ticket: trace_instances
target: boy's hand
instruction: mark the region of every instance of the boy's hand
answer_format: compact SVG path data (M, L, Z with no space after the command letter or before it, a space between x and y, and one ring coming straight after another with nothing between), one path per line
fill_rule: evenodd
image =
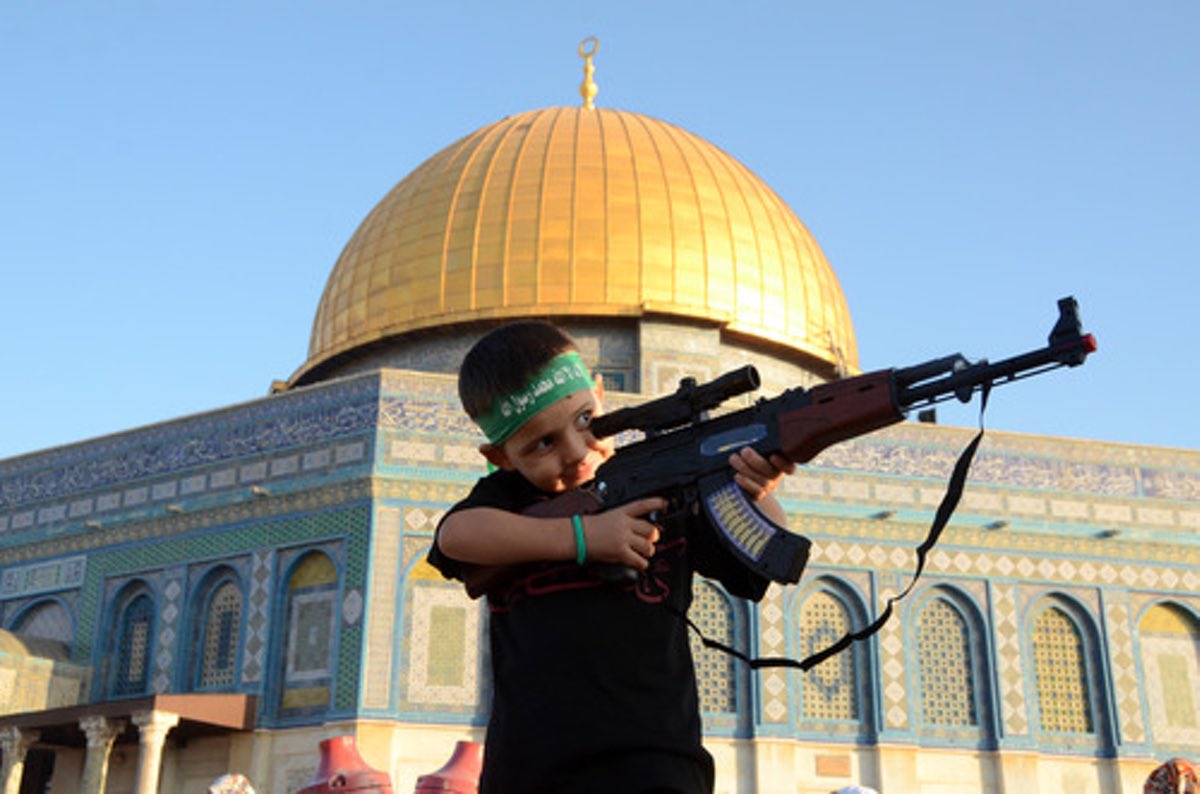
M779 484L784 476L794 473L796 464L779 454L773 454L769 460L750 447L745 447L730 456L729 462L735 473L734 480L749 496L752 501L758 502L771 493Z
M667 501L659 496L634 501L601 513L584 516L583 520L588 560L596 562L617 563L641 571L647 568L660 535L658 527L642 516L667 508Z

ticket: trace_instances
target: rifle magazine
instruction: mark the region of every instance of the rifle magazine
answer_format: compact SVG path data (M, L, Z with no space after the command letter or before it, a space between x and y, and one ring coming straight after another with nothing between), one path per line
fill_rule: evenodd
M791 585L798 582L808 559L811 541L776 524L760 512L747 498L745 494L728 473L704 477L699 484L701 500L710 525L722 541L744 565L774 581Z

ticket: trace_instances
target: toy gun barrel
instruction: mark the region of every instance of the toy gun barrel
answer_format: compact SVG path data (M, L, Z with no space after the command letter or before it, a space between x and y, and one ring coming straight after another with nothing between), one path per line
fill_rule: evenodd
M755 390L761 383L757 370L752 365L747 365L698 386L694 378L683 378L676 392L641 405L624 408L595 418L589 428L598 439L632 429L641 430L651 436L701 419L703 413L717 407L729 398Z
M904 411L919 405L931 404L954 397L963 402L969 401L973 393L988 386L1009 382L1063 366L1079 366L1098 346L1092 334L1083 334L1076 301L1072 296L1058 301L1060 316L1050 334L1047 346L994 363L983 360L972 364L959 353L911 367L893 370L896 405Z

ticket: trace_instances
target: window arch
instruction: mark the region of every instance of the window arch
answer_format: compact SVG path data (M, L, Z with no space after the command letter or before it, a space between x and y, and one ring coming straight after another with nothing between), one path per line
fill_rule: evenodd
M807 671L799 673L799 700L798 715L801 726L824 733L858 734L870 729L868 643L855 642L846 649ZM837 642L848 632L862 628L867 621L861 605L850 596L846 587L833 579L824 579L805 597L796 614L794 652L795 658L804 658Z
M999 728L995 697L994 661L990 649L987 621L975 598L951 583L940 583L925 588L914 601L914 609L905 620L907 644L914 649L915 686L918 702L914 704L915 721L923 737L953 745L995 749L998 742Z
M309 715L327 710L332 701L333 664L336 639L338 572L329 556L319 550L307 553L296 563L286 581L286 597L279 708L282 716Z
M197 617L191 633L192 641L190 687L199 690L215 690L230 689L235 687L242 628L243 594L241 584L231 569L222 568L207 576L197 595Z
M110 695L114 697L128 697L146 694L149 686L155 636L155 600L149 588L141 583L129 586L116 601L115 620L108 657L114 660L110 685Z
M14 622L11 628L13 632L24 636L61 643L65 649L69 649L74 643L74 622L68 608L56 600L48 599L37 602L23 611Z
M712 714L731 714L737 712L736 683L736 671L732 656L719 650L705 647L695 632L689 632L695 669L701 712ZM728 598L712 583L697 578L694 587L694 598L687 615L706 637L732 647L736 643L734 609Z
M404 690L407 703L422 709L435 704L441 711L473 716L490 705L492 684L487 659L486 605L470 599L460 584L447 580L427 560L429 546L414 552L403 582L404 599L403 608L398 611L405 624L395 626L394 652L408 663ZM382 701L388 694L382 687L373 696Z
M1087 648L1083 631L1064 605L1056 603L1041 610L1035 615L1032 625L1032 650L1035 692L1038 709L1040 729L1045 732L1069 734L1096 734L1096 727L1091 678L1087 661Z
M1200 744L1200 620L1175 604L1165 603L1151 606L1138 623L1138 637L1143 674L1141 678L1149 711L1150 728L1155 742L1194 747Z
M926 726L974 728L979 727L979 693L976 687L968 621L959 609L946 596L934 596L921 608L916 620L917 656L920 685L922 723Z

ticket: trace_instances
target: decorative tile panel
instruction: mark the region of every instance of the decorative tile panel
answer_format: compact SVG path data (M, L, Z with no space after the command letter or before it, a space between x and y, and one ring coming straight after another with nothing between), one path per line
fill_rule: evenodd
M114 508L116 499L129 508L157 500L177 497L182 483L172 475L190 469L213 467L209 488L226 487L238 482L256 482L268 476L273 457L292 461L297 447L316 447L330 443L329 460L342 464L365 460L365 442L332 443L356 434L373 436L379 411L378 374L270 397L232 409L184 419L0 463L0 512L14 511L24 504L61 500L61 505L43 507L46 523L64 519L68 505L81 499L73 494L124 487L120 494L106 493L97 496L96 511ZM35 512L25 511L31 518L9 522L10 531L32 526ZM199 482L194 471L187 479L189 493L194 493ZM234 466L220 466L222 461L246 461Z
M1021 640L1015 586L996 582L992 588L994 639L1002 725L1006 735L1021 736L1028 734L1029 726L1021 658Z
M272 586L273 552L267 548L253 551L249 587L246 623L246 639L243 647L242 678L243 682L248 684L258 682L262 674L268 643L268 611Z
M880 654L884 725L889 729L906 729L910 726L908 689L906 677L906 665L904 649L902 615L893 613L892 619L888 620L878 633ZM894 591L886 590L880 592L880 604L885 603L887 599L894 595Z
M786 633L783 603L785 590L777 585L772 585L758 606L759 626L757 652L760 656L786 656ZM761 685L763 720L768 723L786 723L789 714L787 674L783 668L765 668L758 674Z
M1114 594L1105 598L1104 610L1107 641L1114 699L1116 703L1117 721L1121 741L1127 743L1139 743L1145 741L1145 733L1141 714L1140 689L1133 645L1130 614L1124 594Z
M0 576L0 599L7 599L79 587L84 581L87 560L86 556L78 555L72 557L26 565L5 568Z
M461 587L417 582L412 588L408 604L408 613L411 629L407 634L410 642L409 670L407 686L409 700L418 704L445 704L461 706L475 706L478 700L479 634L479 605L468 598Z
M396 618L401 537L401 510L389 508L378 508L375 517L374 545L368 598L371 608L367 618L367 639L363 664L365 673L364 680L363 705L369 708L386 708L390 703L392 666L396 644L395 628L403 623Z

